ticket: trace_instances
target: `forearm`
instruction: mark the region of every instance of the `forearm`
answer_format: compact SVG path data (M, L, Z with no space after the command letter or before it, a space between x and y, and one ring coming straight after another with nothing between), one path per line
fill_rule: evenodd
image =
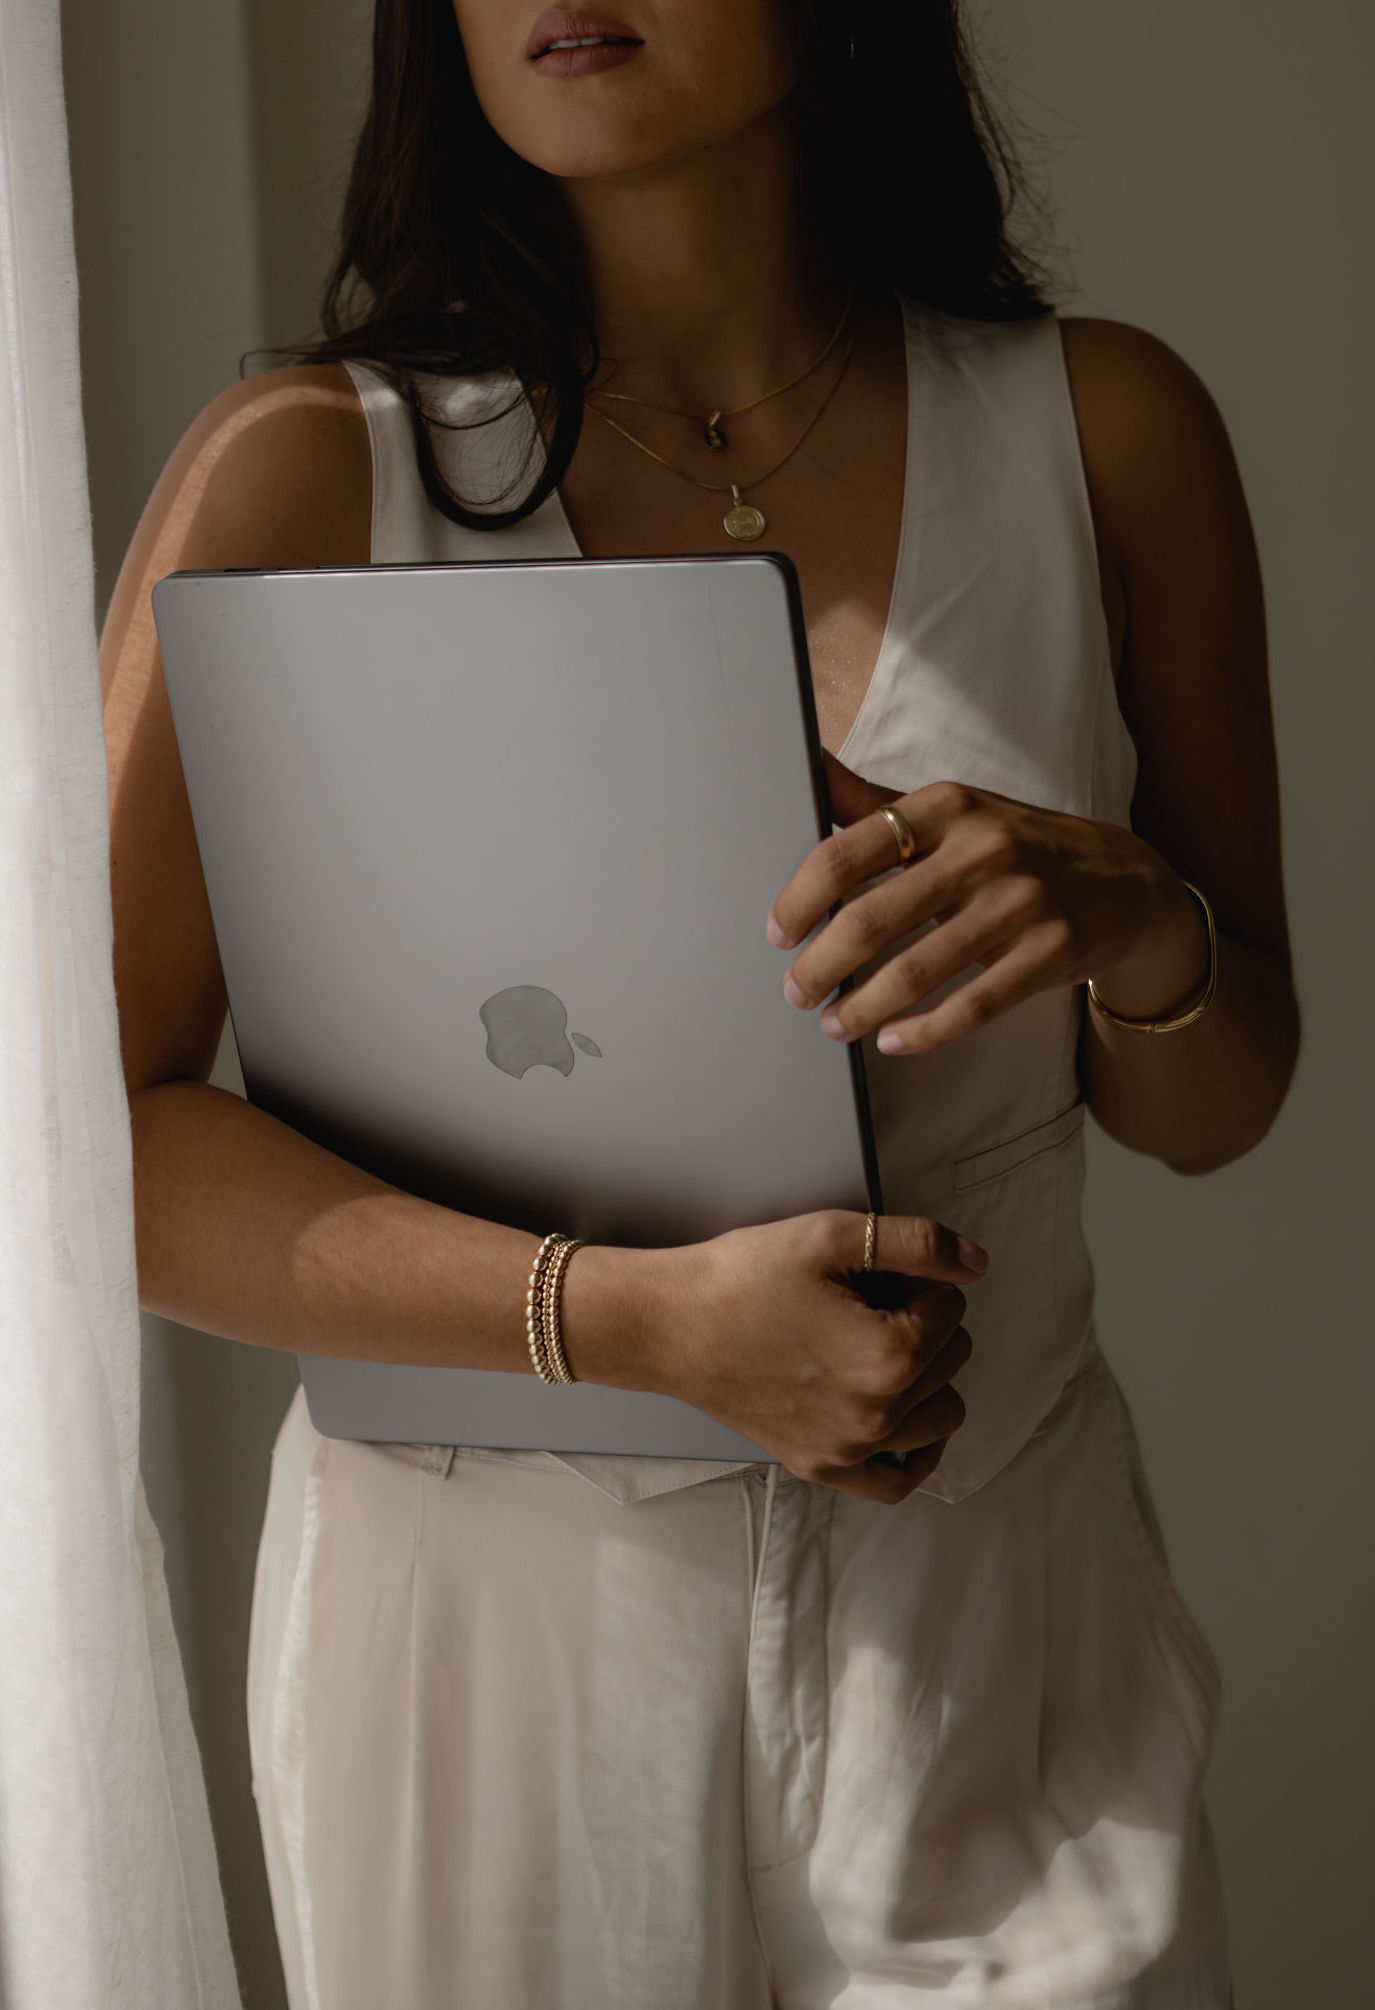
M322 1148L236 1096L194 1081L170 1081L131 1097L139 1298L146 1307L192 1326L252 1344L345 1358L533 1373L525 1333L526 1289L539 1235L457 1212L403 1193ZM561 1324L569 1362L581 1379L633 1387L655 1252L589 1244L575 1253L564 1276Z
M1088 1103L1105 1131L1129 1148L1154 1156L1183 1173L1206 1173L1238 1157L1261 1141L1281 1106L1293 1072L1299 1041L1299 1013L1288 973L1274 957L1218 930L1218 987L1209 1007L1192 1026L1160 1035L1117 1027L1086 1003L1081 1063ZM1177 918L1153 941L1098 982L1099 993L1113 1011L1132 1017L1162 1016L1187 997L1206 955L1206 933L1193 898L1185 892Z

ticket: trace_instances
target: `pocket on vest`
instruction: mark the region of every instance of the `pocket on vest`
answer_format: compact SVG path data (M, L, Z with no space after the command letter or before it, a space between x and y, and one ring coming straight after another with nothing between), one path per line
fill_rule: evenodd
M1054 1151L1082 1131L1085 1105L1082 1098L1059 1114L1011 1138L955 1160L954 1183L957 1193L1013 1172L1041 1153Z

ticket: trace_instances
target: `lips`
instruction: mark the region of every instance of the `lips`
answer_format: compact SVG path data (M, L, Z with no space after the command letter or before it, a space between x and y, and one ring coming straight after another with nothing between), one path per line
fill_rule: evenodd
M555 44L581 44L586 54L617 49L627 54L642 45L641 39L623 23L608 17L562 9L553 9L541 16L532 29L526 48L526 58L534 63L552 56L573 56L579 53L576 47L554 48Z

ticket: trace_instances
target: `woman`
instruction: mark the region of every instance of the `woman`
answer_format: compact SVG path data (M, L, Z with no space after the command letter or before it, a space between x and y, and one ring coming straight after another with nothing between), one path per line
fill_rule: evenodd
M778 1456L755 1465L324 1441L295 1400L278 1442L256 1585L249 1698L256 1795L293 2010L473 2005L652 2010L870 2009L936 1998L981 2010L1223 2010L1230 1996L1222 1910L1201 1786L1218 1710L1217 1666L1171 1584L1128 1416L1095 1341L1079 1211L1084 1103L1113 1136L1185 1173L1205 1173L1259 1142L1284 1097L1296 1049L1257 561L1235 467L1215 406L1179 358L1137 329L1051 314L1006 242L997 149L962 56L953 5L924 0L879 19L818 0L618 0L615 19L470 0L380 0L374 79L321 346L217 398L174 453L131 547L106 632L119 1000L133 1116L142 1299L172 1317L262 1346L524 1371L525 1289L539 1237L405 1197L207 1083L225 999L148 613L149 585L171 569L457 558L782 549L799 569L836 830L801 860L767 917L788 999L812 1010L853 974L817 1036L862 1041L887 1204L873 1260L906 1281L897 1310L860 1300L865 1217L834 1210L665 1250L580 1247L564 1273L563 1345L581 1379L681 1395Z

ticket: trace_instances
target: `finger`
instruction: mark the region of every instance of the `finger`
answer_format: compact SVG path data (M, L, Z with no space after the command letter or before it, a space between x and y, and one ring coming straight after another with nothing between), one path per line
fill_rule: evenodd
M871 1447L867 1455L871 1457L891 1453L906 1453L948 1440L963 1424L966 1413L965 1404L959 1392L947 1383L942 1385L910 1409L891 1434Z
M899 872L885 873L845 900L801 948L785 975L784 989L793 1004L813 1004L893 943L934 921L944 927L958 913L994 928L1001 913L1012 923L1029 924L1039 911L1042 887L1029 873L1010 874L1002 857L1004 831L985 815L969 813L947 828L934 848Z
M912 1277L959 1285L981 1276L988 1266L988 1253L978 1244L944 1224L924 1216L878 1214L875 1221L874 1271L900 1272ZM852 1211L831 1210L822 1218L823 1252L829 1274L849 1284L856 1274L863 1276L866 1216Z
M983 1274L989 1264L988 1252L979 1244L946 1225L920 1215L878 1215L876 1221L874 1268L892 1270L940 1283L958 1284Z
M826 1036L843 1041L859 1038L877 1027L915 1013L927 999L975 965L989 963L1011 946L1017 925L1015 908L1007 889L989 889L976 894L915 942L889 956L860 986L830 1000L819 1023ZM835 922L823 933L829 936Z
M784 989L791 1003L806 1008L826 998L842 980L854 974L897 941L929 923L958 909L969 893L968 883L950 844L944 846L890 878L880 878L840 906L802 948L784 974ZM895 857L884 861L883 869L898 865Z
M855 1497L893 1506L901 1504L932 1474L944 1453L947 1439L927 1448L902 1455L883 1453L854 1465L822 1468L814 1481Z
M887 1023L879 1029L877 1044L884 1053L925 1053L970 1034L1052 983L1052 963L1040 939L1040 931L1035 931L931 1009Z
M905 1499L925 1482L935 1470L944 1454L949 1440L943 1439L925 1448L900 1452L882 1452L874 1455L871 1464L876 1471L889 1467L901 1477L902 1489L897 1500Z
M829 909L853 887L901 863L893 831L876 810L831 834L813 847L776 898L769 917L768 933L777 946L793 947L804 938ZM952 783L936 783L905 796L885 791L885 799L899 809L912 829L919 857L934 849L953 820L971 807L977 793Z
M924 1403L936 1392L950 1383L971 1357L973 1345L971 1337L963 1326L958 1326L946 1342L913 1383L904 1400L908 1406L895 1429L901 1428L911 1410Z
M898 1402L909 1400L912 1383L951 1338L966 1314L968 1303L965 1289L956 1284L909 1278L899 1273L877 1270L861 1274L853 1280L867 1307L884 1315L886 1331L878 1333L872 1327L855 1341L869 1357L877 1348L884 1382L883 1393ZM875 1292L874 1285L888 1287Z

